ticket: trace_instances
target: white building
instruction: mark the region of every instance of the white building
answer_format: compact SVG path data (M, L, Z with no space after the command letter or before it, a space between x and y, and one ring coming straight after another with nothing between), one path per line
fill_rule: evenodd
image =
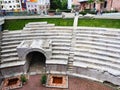
M17 11L21 11L22 10L21 5L21 1L19 0L1 0L0 2L1 6L1 10L14 11L12 10Z
M47 14L47 12L50 7L50 0L30 0L26 2L27 11L32 14L36 14L34 13L39 14Z

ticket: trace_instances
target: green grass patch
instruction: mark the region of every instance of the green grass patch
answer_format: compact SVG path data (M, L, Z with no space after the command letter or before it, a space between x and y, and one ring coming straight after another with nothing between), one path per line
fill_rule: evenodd
M120 28L120 19L116 20L118 19L79 19L78 24L78 26L84 26L93 27L97 27L110 28Z
M69 19L55 18L40 18L38 19L24 19L10 20L5 20L5 24L3 25L3 29L6 30L22 30L25 25L26 24L30 22L42 22L47 21L49 23L55 24L57 26L73 26L73 19ZM79 19L78 24L78 26L82 26L93 27L97 27L112 28L120 28L120 19L116 20L110 19L88 19L82 18L84 19Z
M26 24L30 22L42 22L46 21L50 24L55 24L57 26L72 26L73 24L73 19L69 19L55 18L41 18L37 19L20 19L14 20L16 19L10 20L5 20L5 24L3 25L3 29L6 30L22 30L25 25Z

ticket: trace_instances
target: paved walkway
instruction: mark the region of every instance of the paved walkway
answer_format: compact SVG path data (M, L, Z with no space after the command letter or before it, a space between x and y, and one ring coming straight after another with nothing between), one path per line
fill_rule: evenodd
M6 16L2 18L9 19L24 19L37 18L62 18L62 15L56 15L52 16L48 15L35 15L31 16ZM93 15L91 14L87 15L87 17L91 17L92 16L94 18L101 18L105 19L103 18L110 19L120 19L120 13L104 13L106 14L98 15ZM74 13L65 13L65 18L74 18L74 16L75 18ZM79 15L79 19L80 18L86 17L86 15L85 16Z
M46 88L40 84L40 77L41 79L40 75L36 75L34 76L30 76L30 78L26 85L25 85L21 88L16 90L114 90L112 89L111 88L104 85L100 83L91 81L86 79L71 77L69 77L69 88L68 89L64 89L52 88Z

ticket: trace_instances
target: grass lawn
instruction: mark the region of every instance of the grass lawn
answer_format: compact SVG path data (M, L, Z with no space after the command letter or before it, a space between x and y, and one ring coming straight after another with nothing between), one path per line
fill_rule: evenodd
M73 19L68 19L54 18L41 18L37 19L24 19L10 20L5 20L5 24L3 25L3 29L6 30L19 30L23 29L23 28L25 25L26 24L29 22L42 22L47 21L48 23L55 24L57 26L72 26L73 24Z
M82 26L95 27L99 27L112 28L120 28L120 18L119 20L111 19L79 19L78 24L78 26Z
M47 21L48 23L52 23L56 25L57 26L72 26L73 24L73 19L69 19L55 18L41 18L37 19L25 19L11 20L5 20L5 24L3 26L4 30L19 30L23 29L23 28L25 25L26 24L29 22L40 22ZM78 26L82 26L93 27L99 27L114 28L120 28L120 18L119 20L107 19L79 19L78 24Z

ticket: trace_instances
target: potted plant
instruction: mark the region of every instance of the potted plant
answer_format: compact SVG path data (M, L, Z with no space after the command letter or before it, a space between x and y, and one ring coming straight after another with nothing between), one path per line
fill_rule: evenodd
M41 83L43 85L45 85L47 80L47 76L44 74L43 76L42 74Z
M21 80L22 84L25 84L27 81L27 79L25 75L23 73L21 76Z

